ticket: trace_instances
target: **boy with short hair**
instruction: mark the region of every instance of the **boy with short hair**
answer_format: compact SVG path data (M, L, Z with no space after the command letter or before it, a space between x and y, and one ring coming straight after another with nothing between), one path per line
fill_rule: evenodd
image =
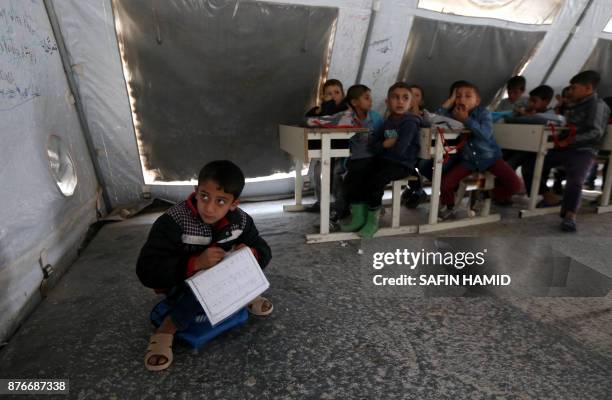
M331 115L347 110L348 108L344 101L344 91L342 83L337 79L330 79L324 82L322 93L320 106L316 106L309 110L305 115L307 117Z
M306 112L305 117L330 116L348 110L348 106L344 100L345 93L341 81L337 79L327 79L323 85L321 96L321 104L312 108ZM313 183L315 198L315 203L305 206L305 211L310 212L320 212L321 170L321 162L318 158L310 161L308 173L312 184ZM337 160L332 160L332 192L338 194L341 186L343 170L342 163Z
M493 136L492 117L490 112L480 105L481 100L478 88L473 84L466 82L458 86L448 100L438 109L437 113L453 118L463 123L470 131L467 135L465 144L460 151L460 162L442 176L440 195L440 203L447 208L440 210L439 216L443 221L455 216L454 203L454 190L461 180L476 171L488 171L496 176L496 185L492 192L493 199L502 203L510 200L511 196L521 190L521 181L514 171L502 158L501 151Z
M524 92L525 92L526 82L525 78L521 76L514 76L507 81L506 85L506 89L508 97L502 100L498 106L495 111L501 112L506 111L513 111L517 109L524 108L527 106L527 98L523 96Z
M546 179L552 167L564 166L566 174L566 183L565 190L561 204L562 209L560 215L563 219L561 229L567 232L573 232L577 231L576 222L576 216L580 203L582 186L602 143L607 127L607 123L610 113L610 109L598 96L596 90L600 80L599 72L588 70L579 73L570 80L570 88L568 94L571 104L566 107L565 115L568 125L576 126L576 136L566 147L553 149L548 152L545 159L540 186L540 193L544 193L544 202L548 204L555 204L555 197L553 193L547 191Z
M411 93L409 84L398 82L389 88L386 103L390 114L381 127L372 135L370 147L374 155L371 166L363 169L358 179L354 179L354 184L348 186L348 194L351 205L352 220L349 224L341 225L341 230L345 232L359 231L359 235L364 238L370 238L377 232L381 205L385 186L394 180L402 179L413 173L420 147L419 127L421 123L421 118L410 113L411 103Z
M530 91L528 105L526 109L520 109L515 111L515 116L504 119L507 123L520 124L547 124L552 123L560 125L564 124L565 120L563 116L556 114L553 109L548 107L554 95L554 91L549 85L541 85ZM515 171L520 165L527 194L530 193L536 157L535 153L516 150L503 150L504 159Z
M268 264L271 258L271 249L260 236L251 217L237 206L245 183L244 175L238 166L228 160L218 160L206 164L200 172L196 189L186 200L170 208L155 221L138 258L136 272L144 286L155 289L159 293L166 293L166 301L170 307L169 313L151 338L145 357L145 367L150 370L161 370L167 368L172 361L172 340L175 332L186 330L198 315L203 314L203 309L184 280L199 271L211 268L221 261L227 252L247 246L251 249L262 269ZM270 301L260 296L250 303L248 308L251 313L264 316L270 314L273 307Z

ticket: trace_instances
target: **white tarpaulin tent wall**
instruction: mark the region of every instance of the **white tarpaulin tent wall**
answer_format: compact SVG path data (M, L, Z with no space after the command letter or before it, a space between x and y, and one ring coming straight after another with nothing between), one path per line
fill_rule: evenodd
M0 182L1 186L0 229L0 341L10 333L40 298L39 289L43 276L41 261L54 267L54 275L74 260L75 252L90 224L96 220L97 189L98 185L91 160L79 122L58 49L44 5L39 1L0 1L0 117L2 144L0 148ZM56 178L61 184L61 189L56 183Z
M143 167L141 147L134 129L133 115L139 115L138 105L128 95L129 76L142 71L124 69L117 34L116 10L110 0L47 0L46 4L54 13L48 13L43 0L1 0L0 7L0 112L2 116L2 198L0 237L0 338L6 338L39 297L37 289L43 277L40 258L57 268L67 263L90 223L95 220L99 199L98 182L103 188L110 207L139 201L144 191L158 197L179 200L192 190L191 184L156 181ZM335 17L321 21L310 21L315 31L330 35L329 60L320 65L321 77L340 79L347 87L358 81L372 88L376 108L382 110L387 88L400 77L434 92L459 78L484 83L491 93L503 88L505 77L486 73L505 61L504 70L525 75L529 89L546 82L558 90L567 84L569 78L586 65L601 70L609 81L609 44L612 34L603 31L612 16L612 2L607 0L549 0L534 2L522 0L509 1L483 0L464 1L442 0L271 0L260 6L287 4L302 12L304 7L333 9ZM418 65L420 59L410 60L408 49L420 47L409 39L419 37L419 27L446 27L447 36L439 29L440 39L450 40L464 28L472 34L482 27L503 37L531 37L530 44L505 60L502 51L490 59L484 54L473 54L470 40L461 40L443 56L460 64L470 57L481 60L481 67L466 76L454 77L438 71L430 76L419 72L417 83L412 81L409 65ZM210 10L213 18L217 10L229 7L239 14L242 6L252 0L167 0L179 13L191 6ZM290 178L248 182L244 195L256 196L291 192L293 185ZM163 28L167 15L156 15L162 3L152 0L144 3L143 13L153 13ZM63 195L54 181L57 177L70 190L70 170L76 173L77 182L72 195ZM252 158L263 158L267 151L279 151L277 141L272 137L268 147L251 149ZM280 66L283 62L282 56L272 49L261 56ZM62 64L68 65L69 77L76 82L76 94L72 97ZM433 42L423 61L440 57ZM281 104L294 102L279 90L274 102ZM230 145L227 149L203 157L223 157L234 152ZM224 46L223 35L200 38ZM232 93L203 93L202 98L218 96L239 96ZM152 40L163 42L160 29L151 33ZM166 58L162 60L172 66L186 60ZM249 20L242 18L238 28L250 29ZM282 122L271 109L269 123ZM59 44L65 44L67 54L61 59ZM288 161L278 172L291 173ZM239 145L241 132L226 132L236 136ZM59 28L53 35L50 21ZM124 32L130 32L130 26L120 26ZM486 46L504 46L504 41ZM80 106L83 128L79 124L79 110ZM320 82L316 80L310 83L315 89ZM231 55L232 47L221 47ZM247 133L256 136L258 127ZM227 118L231 118L233 110L227 109ZM309 97L314 101L316 94L313 90ZM46 147L51 148L51 162ZM115 7L123 1L115 0Z

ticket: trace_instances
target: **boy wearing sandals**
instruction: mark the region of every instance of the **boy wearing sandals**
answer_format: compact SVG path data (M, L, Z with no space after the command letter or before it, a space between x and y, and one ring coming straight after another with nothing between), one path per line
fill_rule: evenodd
M186 200L172 207L156 220L142 249L137 262L137 275L144 286L155 289L157 293L165 293L171 310L151 338L145 357L145 367L150 370L163 370L172 363L172 343L175 332L185 330L203 310L184 280L200 270L212 268L221 261L227 252L246 246L250 247L262 269L268 264L271 258L271 249L260 235L251 217L237 206L245 183L244 175L238 166L227 160L212 161L199 172L197 189ZM270 301L260 296L247 306L252 314L265 316L272 312L273 307Z

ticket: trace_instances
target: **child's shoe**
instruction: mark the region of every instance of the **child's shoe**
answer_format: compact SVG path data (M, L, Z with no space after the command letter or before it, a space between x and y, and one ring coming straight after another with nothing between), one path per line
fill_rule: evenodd
M456 214L454 207L450 207L448 206L445 208L440 210L438 214L438 216L439 220L444 221L450 220L455 218Z
M304 211L306 212L315 213L319 213L320 211L320 204L317 200L316 202L311 204L307 205L304 206Z
M339 229L343 232L353 232L357 231L362 228L366 221L366 217L367 205L362 203L356 204L351 204L351 222L347 224L341 224Z
M413 191L407 188L402 194L401 203L405 205L407 208L412 209L417 208L419 204L427 202L428 196L425 191L421 189Z
M562 232L563 231L568 232L576 232L577 230L576 222L574 219L566 218L562 221L560 228L561 227Z
M370 209L367 210L366 222L364 226L359 230L359 234L362 238L367 239L372 238L374 234L378 231L379 228L378 223L379 225L380 207L374 210Z

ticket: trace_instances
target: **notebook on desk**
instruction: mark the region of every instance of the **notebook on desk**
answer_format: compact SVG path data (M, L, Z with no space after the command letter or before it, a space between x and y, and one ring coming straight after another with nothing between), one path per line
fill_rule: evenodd
M225 256L223 260L210 269L201 271L186 280L187 283L202 306L210 322L213 326L240 310L262 293L269 288L269 283L249 247L245 247Z

